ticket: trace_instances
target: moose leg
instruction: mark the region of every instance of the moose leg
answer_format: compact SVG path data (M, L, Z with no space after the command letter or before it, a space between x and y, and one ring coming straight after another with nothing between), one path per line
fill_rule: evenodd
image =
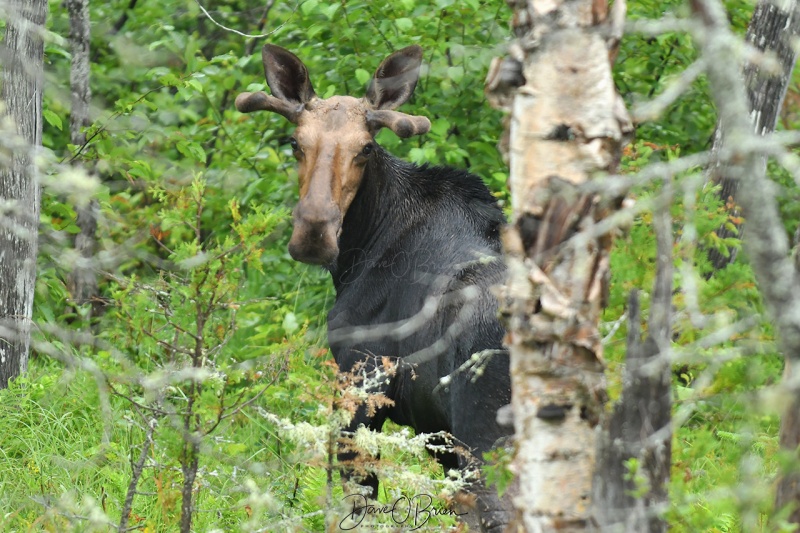
M469 522L471 529L488 533L502 533L513 520L515 511L513 506L512 499L518 492L516 479L506 490L501 499L496 486L486 486L485 481L480 479L469 490L475 497L475 509L478 520L478 527ZM510 454L509 448L498 442L498 448L505 447Z
M484 463L483 454L494 448L510 448L514 429L500 425L497 419L497 409L510 402L510 390L507 366L508 356L506 352L492 356L481 376L475 376L470 372L455 377L451 391L452 397L453 435L469 447L478 463ZM483 479L467 489L475 498L475 508L466 522L474 529L485 532L501 533L514 518L514 510L511 499L516 491L514 483L500 498L496 486L487 487ZM478 519L479 529L474 526L475 514ZM466 459L462 459L464 468L468 465Z

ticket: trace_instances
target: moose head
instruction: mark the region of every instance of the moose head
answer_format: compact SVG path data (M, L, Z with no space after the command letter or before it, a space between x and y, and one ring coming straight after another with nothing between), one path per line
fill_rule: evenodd
M382 128L388 128L402 138L426 133L430 128L430 121L425 117L410 115L393 110L409 99L417 83L423 50L418 46L411 46L393 53L381 63L370 82L365 97L360 99L348 96L333 96L327 99L318 98L309 79L308 69L296 55L278 46L268 44L263 47L262 56L267 83L273 95L260 92L239 94L235 102L236 108L243 113L264 110L278 113L297 125L290 143L299 166L298 170L300 199L293 213L293 231L289 244L289 252L294 259L307 263L324 265L331 264L339 254L338 241L344 217L362 182L367 164L376 151L374 136Z

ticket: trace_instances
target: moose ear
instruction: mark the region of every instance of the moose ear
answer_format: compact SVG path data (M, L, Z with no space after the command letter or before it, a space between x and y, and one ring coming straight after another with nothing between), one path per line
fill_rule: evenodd
M273 95L279 99L296 104L304 104L317 96L310 81L307 68L297 56L282 47L266 44L262 50L262 58L267 82Z
M406 102L413 92L419 77L419 71L423 52L421 47L414 45L395 52L386 58L377 69L367 89L366 100L376 110L384 109L391 110Z

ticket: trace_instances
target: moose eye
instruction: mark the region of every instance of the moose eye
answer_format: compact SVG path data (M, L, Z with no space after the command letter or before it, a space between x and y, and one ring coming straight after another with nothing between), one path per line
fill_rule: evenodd
M293 137L289 138L289 143L293 151L296 152L300 150L299 144L297 140Z
M362 148L361 155L365 157L370 155L374 150L374 144L372 143L368 143Z

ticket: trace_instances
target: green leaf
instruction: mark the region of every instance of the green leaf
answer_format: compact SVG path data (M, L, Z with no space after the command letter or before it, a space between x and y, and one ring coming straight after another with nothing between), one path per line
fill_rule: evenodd
M464 70L462 66L451 66L453 67L448 67L447 71L448 73L448 77L457 83L463 79L464 75Z
M44 109L42 113L44 118L51 126L55 127L59 130L63 130L62 127L62 120L57 114L52 111L48 109Z
M400 31L405 33L412 29L413 25L413 21L409 18L399 18L395 20L395 24Z
M330 20L332 20L335 14L338 10L341 5L339 2L334 2L326 6L322 10L323 14Z
M451 126L450 122L447 119L442 118L432 121L431 129L431 133L441 137L445 137Z
M303 14L307 15L311 14L318 5L319 4L318 0L306 0L301 4L300 8Z
M176 86L180 83L180 78L173 73L169 73L161 76L157 79L162 85L171 87ZM150 72L157 75L161 71L154 69Z
M372 76L369 72L363 69L359 68L355 71L356 80L363 85L365 85L368 83Z
M201 163L205 163L206 159L206 154L204 149L197 143L193 142L179 141L176 145L177 150L182 154L195 160Z
M328 85L330 86L326 87L322 94L322 98L325 99L329 98L335 94L336 94L336 86L334 85Z
M287 334L290 334L296 331L299 327L296 315L292 312L288 312L285 316L282 325L282 327Z
M211 62L221 62L223 63L230 60L236 60L238 59L237 55L235 55L231 53L224 53L226 54L219 55L212 58Z
M188 86L194 89L199 93L203 93L203 88L201 83L196 79L190 79L186 82L187 86Z
M225 445L226 451L226 456L235 456L245 452L247 450L247 446L241 443L237 443L228 443Z

